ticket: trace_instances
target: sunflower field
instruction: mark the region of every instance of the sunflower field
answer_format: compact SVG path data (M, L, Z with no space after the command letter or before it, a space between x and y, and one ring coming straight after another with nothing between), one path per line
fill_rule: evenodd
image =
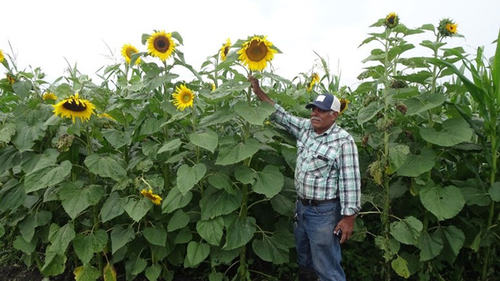
M297 74L291 81L272 70L272 59L282 52L262 34L231 42L230 38L197 69L186 63L182 52L183 38L178 32L157 31L142 35L143 51L129 44L122 45L123 63L104 66L98 74L102 81L98 84L74 67L53 82L47 82L41 67L30 71L21 70L4 50L0 50L0 68L6 73L0 84L0 265L21 264L28 268L36 268L44 277L67 276L81 280L181 280L295 280L297 276L292 219L295 207L294 173L296 152L295 141L286 131L272 123L273 107L256 99L250 88L249 75L258 77L268 95L293 114L309 118L305 105L321 92L333 92L345 101L346 108L337 121L356 138L361 163L363 208L357 219L353 238L343 246L343 265L349 280L494 280L500 268L500 180L497 166L500 142L500 47L497 42L495 56L486 59L480 46L475 54L467 54L462 47L447 48L447 41L460 37L456 23L448 19L414 28L406 27L395 12L373 23L373 31L360 45L373 48L358 78L360 82L356 89L342 86L339 77L331 72L327 62L320 56L310 72ZM408 56L415 48L428 55ZM415 44L410 41L416 34L425 39ZM187 70L191 77L180 76Z

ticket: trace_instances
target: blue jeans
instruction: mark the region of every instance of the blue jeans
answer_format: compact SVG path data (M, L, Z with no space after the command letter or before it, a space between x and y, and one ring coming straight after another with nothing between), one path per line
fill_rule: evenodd
M333 281L346 280L344 272L341 266L341 254L340 241L339 237L333 234L333 230L341 218L340 211L340 202L336 201L314 205L303 205L299 199L296 204L296 222L294 228L298 263L301 268L307 270L314 270L321 281Z

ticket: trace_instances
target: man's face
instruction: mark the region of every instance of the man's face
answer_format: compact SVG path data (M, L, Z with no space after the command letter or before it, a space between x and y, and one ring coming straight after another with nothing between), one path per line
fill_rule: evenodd
M334 124L336 119L338 115L338 112L334 111L326 111L321 109L317 107L312 107L311 112L311 124L317 134L320 134L324 132L328 129Z

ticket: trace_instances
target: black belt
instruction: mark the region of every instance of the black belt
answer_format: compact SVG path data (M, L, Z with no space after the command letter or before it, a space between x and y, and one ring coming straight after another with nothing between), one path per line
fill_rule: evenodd
M308 199L298 198L298 200L304 205L308 205L315 206L321 204L334 202L339 201L339 199L338 197L333 199L319 200Z

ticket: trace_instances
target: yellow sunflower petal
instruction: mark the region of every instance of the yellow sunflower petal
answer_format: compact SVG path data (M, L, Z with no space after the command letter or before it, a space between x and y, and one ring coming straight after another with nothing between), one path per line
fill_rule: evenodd
M159 205L161 204L162 198L158 195L153 193L152 189L146 190L148 189L143 189L141 192L142 195L147 198L151 200L154 204Z
M253 71L260 71L266 68L268 62L274 58L274 54L278 51L270 47L273 45L271 42L267 41L266 37L255 36L243 43L242 48L238 51L239 59L244 65L248 65L249 69Z
M57 100L57 97L54 93L48 92L43 95L43 100Z
M64 118L71 118L73 123L75 123L75 118L79 118L83 122L89 120L92 114L95 114L94 110L96 106L89 101L84 99L80 99L78 92L73 96L71 96L54 105L53 104L54 109L53 111L56 116L60 115Z
M129 65L132 59L132 55L139 52L137 48L136 48L130 44L125 44L122 48L121 52L123 57L124 57L126 62L127 62ZM135 62L135 64L139 64L141 59L139 57Z
M173 103L176 106L177 110L181 110L182 112L185 108L189 107L193 107L194 95L193 91L185 86L186 85L181 85L176 88L176 92L171 96L174 98Z
M166 33L162 30L151 35L147 41L148 50L152 56L160 58L160 60L165 61L171 56L175 49L176 45L172 38L171 33Z
M2 63L5 57L2 50L0 50L0 63Z

